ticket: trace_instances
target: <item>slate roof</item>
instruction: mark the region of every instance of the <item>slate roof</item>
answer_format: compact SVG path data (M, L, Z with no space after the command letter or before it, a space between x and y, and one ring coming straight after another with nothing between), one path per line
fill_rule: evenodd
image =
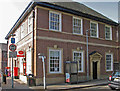
M107 20L114 21L112 20L107 17L92 9L81 3L75 2L49 2L52 4L60 6L74 10L87 14L91 15L102 18Z
M116 26L118 26L118 23L117 23L110 19L99 13L94 10L92 10L92 9L88 7L83 4L76 2L37 2L31 1L33 2L30 2L26 8L18 19L9 32L6 36L5 39L8 39L9 38L11 33L13 33L15 29L23 20L27 15L34 7L38 5L41 6L50 8L65 12L73 14L84 17L90 19L94 20L108 24Z

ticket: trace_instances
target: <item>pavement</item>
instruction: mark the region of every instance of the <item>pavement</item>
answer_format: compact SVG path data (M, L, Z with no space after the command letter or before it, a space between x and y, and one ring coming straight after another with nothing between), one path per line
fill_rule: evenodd
M52 85L47 85L47 90L65 90L74 89L85 88L89 87L98 86L107 85L108 83L108 81L106 80L92 80L92 81L77 83L79 84L67 84L67 83L56 85L58 84ZM22 89L35 90L42 89L40 90L44 89L43 86L35 86L29 87L29 86L18 79L14 79L14 88L12 88L11 83L11 78L9 77L7 77L7 84L2 83L4 84L2 84L2 89Z
M18 79L14 80L14 88L12 88L12 84L11 77L7 77L6 81L6 85L5 83L2 83L2 89L30 89L29 86Z

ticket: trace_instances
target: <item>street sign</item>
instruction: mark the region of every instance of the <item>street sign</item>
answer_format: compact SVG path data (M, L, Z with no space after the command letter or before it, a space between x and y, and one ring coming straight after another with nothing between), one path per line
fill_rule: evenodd
M17 55L17 57L26 57L23 55Z
M16 58L17 56L17 51L11 52L10 50L9 54L9 58Z
M24 54L24 52L22 51L17 52L20 54Z
M24 52L23 51L19 51L17 57L25 57L24 54Z
M15 43L15 38L11 38L11 43Z
M17 48L18 47L14 44L10 44L9 47L10 51L14 52Z

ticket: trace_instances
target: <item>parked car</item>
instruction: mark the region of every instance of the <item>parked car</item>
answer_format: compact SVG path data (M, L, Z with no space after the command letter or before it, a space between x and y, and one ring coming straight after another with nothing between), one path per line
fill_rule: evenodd
M115 71L112 73L113 74L109 76L108 86L113 90L118 89L120 89L120 71Z

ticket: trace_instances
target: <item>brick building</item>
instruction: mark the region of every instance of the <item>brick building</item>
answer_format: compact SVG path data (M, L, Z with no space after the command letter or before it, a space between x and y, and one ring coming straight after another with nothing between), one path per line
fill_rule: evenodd
M0 43L0 72L1 70L4 74L5 72L5 67L7 67L7 44L3 43Z
M10 40L11 38L10 34L14 33L16 34L15 38L16 38L17 51L21 50L25 52L25 57L23 58L16 58L14 64L16 63L20 70L19 74L19 78L23 81L27 83L26 74L34 74L34 75L36 79L36 84L38 85L42 83L42 76L43 78L42 69L42 62L38 57L38 53L43 53L46 57L45 65L46 69L46 72L47 84L62 83L66 82L65 81L65 66L64 62L67 61L78 61L78 80L80 81L84 81L88 78L86 78L87 74L86 45L86 30L90 30L88 31L89 58L89 74L90 80L95 79L103 79L108 77L108 75L112 73L114 69L114 64L118 64L119 59L118 53L119 49L118 44L118 24L110 19L95 11L82 4L75 2L57 2L53 3L43 2L36 2L32 1L24 11L10 31L7 35L6 38L8 41L8 45L10 44ZM8 66L11 66L11 61L12 60L8 59Z

